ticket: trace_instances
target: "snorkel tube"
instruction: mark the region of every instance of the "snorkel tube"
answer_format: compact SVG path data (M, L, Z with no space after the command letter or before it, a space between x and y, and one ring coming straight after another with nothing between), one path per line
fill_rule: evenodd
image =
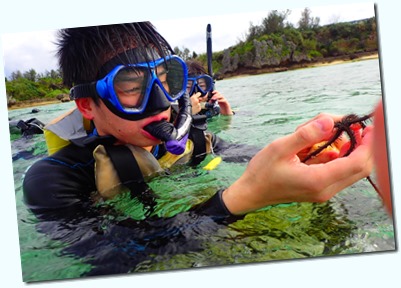
M206 37L207 45L207 67L209 76L213 78L212 86L211 90L208 93L207 97L207 101L205 105L205 107L207 110L206 114L208 118L210 118L216 115L220 114L220 107L217 102L217 101L213 100L209 102L210 101L212 97L212 93L214 89L214 80L212 62L212 49L211 28L211 24L208 24L207 27Z
M160 121L152 123L144 127L144 130L151 134L153 136L165 142L166 148L169 152L176 155L180 155L185 151L186 143L188 139L189 131L191 127L192 120L191 109L191 102L188 93L185 93L182 97L178 99L179 111L174 124L166 121Z
M210 100L212 96L212 92L214 89L214 81L212 63L212 47L211 28L211 24L208 24L207 27L206 31L207 57L207 65L208 73L213 79L213 81L212 88L208 94L208 101Z

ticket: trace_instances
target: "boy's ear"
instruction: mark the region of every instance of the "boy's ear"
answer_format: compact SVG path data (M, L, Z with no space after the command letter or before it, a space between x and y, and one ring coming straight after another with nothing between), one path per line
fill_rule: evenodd
M93 100L90 98L81 98L75 100L76 104L77 107L85 119L92 120L94 117L92 108Z

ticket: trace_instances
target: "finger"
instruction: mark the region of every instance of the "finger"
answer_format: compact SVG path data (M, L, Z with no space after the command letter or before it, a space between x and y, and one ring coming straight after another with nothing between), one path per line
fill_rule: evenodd
M270 145L276 145L276 152L278 157L292 157L304 148L309 147L327 138L332 132L334 126L334 122L331 117L325 116L327 117L321 117L313 121L298 129L293 133L277 140Z
M332 182L332 184L328 186L318 194L320 196L314 195L318 197L313 201L316 202L324 202L330 199L338 193L357 182L364 178L368 176L363 173L357 173L359 174L354 174L343 179Z
M334 182L329 186L327 188L325 192L325 197L328 199L332 198L334 195L348 187L366 177L370 174L363 171L362 172L353 174L352 175L348 175L340 180ZM367 162L365 166L367 166L368 165L372 167L373 166L372 161L373 163L372 158L368 164Z
M319 170L314 172L319 174L319 178L322 184L328 186L333 185L338 188L342 187L346 187L363 178L369 175L373 166L373 133L367 133L363 138L361 143L349 156L336 159L323 165L316 165L315 169Z
M202 95L199 91L198 94L199 92L199 97L200 101L201 101L205 102L207 98L207 93L206 95Z
M222 102L224 99L224 98L218 95L216 95L212 97L211 100L214 101Z
M331 117L335 123L341 121L344 116L342 115L338 115L326 113L320 113L320 114L316 116L308 121L298 126L296 129L297 130L302 127L306 125L323 117Z

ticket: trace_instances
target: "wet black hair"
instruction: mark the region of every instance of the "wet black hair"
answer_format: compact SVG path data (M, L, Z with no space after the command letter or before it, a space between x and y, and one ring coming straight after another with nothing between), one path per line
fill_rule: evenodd
M162 58L169 54L173 54L173 50L165 39L156 30L152 23L148 22L134 22L130 23L71 28L63 29L58 31L56 44L58 48L57 53L59 65L63 76L63 82L66 86L71 87L78 84L89 83L93 81L98 80L99 72L104 64L112 58L136 46L138 49L143 51L142 58L147 57L146 48L155 48ZM126 60L121 60L122 64L128 64ZM130 59L132 62L136 59ZM126 56L121 58L127 59Z
M192 77L204 74L208 74L202 63L196 60L187 60L186 62L188 69L188 74L191 78Z

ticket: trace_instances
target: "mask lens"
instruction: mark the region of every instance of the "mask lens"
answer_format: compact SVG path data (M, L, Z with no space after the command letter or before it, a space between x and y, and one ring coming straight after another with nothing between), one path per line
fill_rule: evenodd
M198 88L204 93L206 93L210 91L212 87L212 78L206 75L201 75L203 76L199 76L196 81Z
M168 101L172 102L184 95L187 83L187 69L184 62L179 57L169 56L165 59L161 58L155 61L133 64L129 64L125 67L121 65L117 66L102 79L97 81L96 86L97 93L101 98L106 100L116 108L123 113L136 114L142 113L145 109L149 101L149 97L166 97ZM158 93L155 94L151 91L162 91L162 94ZM155 85L162 90L154 90Z
M167 60L161 64L157 66L156 71L158 79L162 83L163 87L168 94L171 98L171 100L175 100L182 96L187 87L185 81L185 71L182 62L175 58L172 58Z
M191 95L193 92L194 85L195 81L191 79L188 79L187 86L186 90L189 95Z
M142 68L131 68L127 67L120 70L115 77L113 82L114 90L119 102L124 109L131 110L139 110L142 108L146 101L144 101L146 92L146 87L149 80L149 72Z

